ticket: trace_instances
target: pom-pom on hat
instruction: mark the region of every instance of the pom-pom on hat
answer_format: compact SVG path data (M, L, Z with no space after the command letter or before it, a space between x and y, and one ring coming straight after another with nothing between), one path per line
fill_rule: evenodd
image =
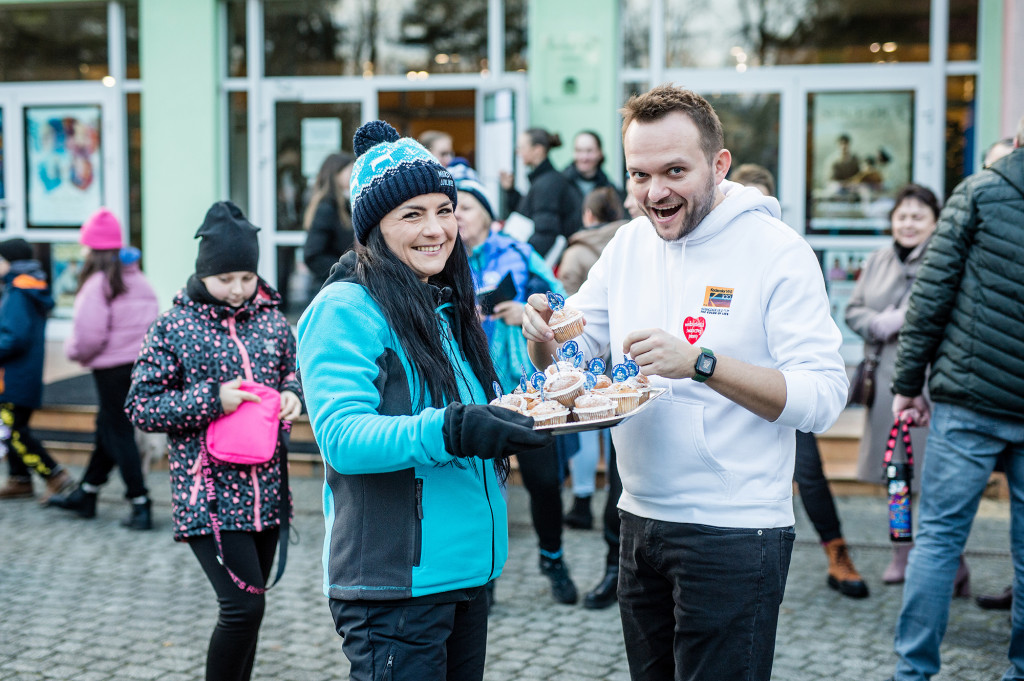
M0 242L0 257L9 262L13 262L21 260L29 260L33 259L33 252L29 243L25 240L21 238L12 238Z
M195 234L195 238L201 238L195 265L195 275L200 278L226 273L243 271L256 272L259 259L259 244L257 234L259 228L250 223L239 207L229 201L222 201L214 204L208 211L201 226Z
M401 138L396 130L385 121L377 120L362 125L354 134L354 150L357 156L353 166L350 187L353 226L357 238L362 244L374 226L378 225L382 217L409 199L425 194L444 193L456 204L457 194L452 176L419 142L410 138Z
M107 208L100 208L87 219L80 231L79 242L93 250L117 250L123 246L121 227L117 218Z
M456 181L456 187L459 192L467 192L474 196L493 220L495 216L492 208L486 194L486 189L477 180L465 178L467 179L460 179Z

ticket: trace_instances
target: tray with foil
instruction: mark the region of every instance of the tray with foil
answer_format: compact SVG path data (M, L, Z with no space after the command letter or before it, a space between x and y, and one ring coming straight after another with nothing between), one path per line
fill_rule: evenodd
M652 388L648 393L646 399L636 408L623 414L607 418L578 421L573 420L576 415L570 412L568 423L535 427L537 431L549 432L553 435L564 435L613 427L642 412L656 399L662 396L668 390L665 388Z

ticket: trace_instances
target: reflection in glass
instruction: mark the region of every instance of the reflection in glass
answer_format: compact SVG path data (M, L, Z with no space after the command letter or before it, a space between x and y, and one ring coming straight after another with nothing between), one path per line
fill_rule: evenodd
M386 75L454 73L477 73L486 68L487 44L487 0L268 0L264 5L266 76L322 75Z
M623 44L623 64L625 68L647 69L650 65L651 0L631 0L621 3L621 13Z
M780 196L778 165L779 156L780 94L718 94L704 95L719 116L723 126L725 148L731 152L733 169L744 163L758 164L769 170L776 180L776 196Z
M139 9L138 0L130 0L124 3L126 49L125 53L126 63L126 76L130 79L140 79L139 44Z
M504 0L505 48L505 71L526 71L528 67L528 0Z
M929 60L930 0L843 2L834 0L665 0L666 65L670 67L731 68L742 71L755 66L793 64L903 62L921 62Z
M894 194L913 177L914 91L876 91L872 92L845 92L809 93L807 104L808 125L807 170L807 233L845 234L850 233L883 234L889 227L888 214L892 208Z
M277 279L276 288L281 295L283 303L282 310L291 324L295 324L313 297L309 289L311 274L304 262L301 248L294 246L277 246Z
M126 111L128 158L129 240L132 245L141 249L145 246L143 242L141 187L141 95L137 93L127 93L126 98Z
M976 170L974 163L974 123L976 119L975 76L951 76L946 79L945 171L944 197L948 198L958 183ZM979 140L982 150L997 140Z
M226 60L228 77L247 77L246 18L246 3L240 0L233 0L227 3L227 19L226 23L227 35L225 43L227 54Z
M979 4L978 0L949 0L949 18L948 61L967 61L976 59L977 53L978 17Z
M321 164L328 154L339 150L352 151L352 137L361 122L361 104L351 102L327 103L310 103L278 101L275 108L276 186L277 198L276 231L294 231L303 229L302 219L309 191Z
M248 202L249 195L248 186L248 137L247 92L229 92L228 97L228 150L229 154L228 167L229 199L249 213Z
M110 74L107 40L107 8L105 2L82 2L62 5L58 12L48 5L0 7L0 81L99 80Z

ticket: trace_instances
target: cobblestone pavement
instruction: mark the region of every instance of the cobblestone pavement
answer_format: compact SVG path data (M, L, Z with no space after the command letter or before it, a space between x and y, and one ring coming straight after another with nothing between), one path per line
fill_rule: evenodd
M117 525L127 508L117 482L102 491L97 519L86 522L57 509L42 509L32 500L0 502L0 681L42 680L111 681L154 679L180 681L202 679L207 642L217 614L213 593L189 549L171 540L167 472L155 472L149 476L158 526L154 532L133 533ZM798 538L779 626L774 679L782 681L829 679L857 681L887 679L893 668L892 635L902 587L882 585L880 575L889 558L883 498L851 497L836 500L856 564L869 583L872 597L858 601L842 597L825 586L825 557L801 508L797 512ZM510 491L511 557L497 586L497 601L490 623L486 678L490 681L529 681L537 679L626 681L628 677L617 608L597 612L553 603L537 566L536 541L529 525L526 494L520 486ZM292 480L297 503L295 524L301 541L289 550L288 570L280 585L270 591L253 677L259 680L315 681L348 679L347 666L322 592L320 552L324 529L319 504L321 481L305 478ZM970 599L956 599L943 649L943 670L938 681L995 680L1005 671L1009 631L1007 613L981 611ZM1008 547L1009 503L985 500L966 550L976 592L998 592L1013 579ZM565 531L565 555L581 593L594 586L602 574L604 549L599 528L591 531Z

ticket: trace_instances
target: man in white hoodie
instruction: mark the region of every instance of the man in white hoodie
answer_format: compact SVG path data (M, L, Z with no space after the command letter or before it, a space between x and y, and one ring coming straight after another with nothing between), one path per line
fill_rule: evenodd
M778 200L724 180L731 162L717 114L701 96L681 88L663 86L630 99L624 108L623 143L632 196L646 213L619 230L568 305L584 312L587 326L578 341L589 355L599 356L608 349L629 354L654 386L669 391L640 414L612 430L624 489L619 504L622 526L618 596L631 675L634 681L670 679L770 679L778 616L794 542L792 494L795 430L821 432L831 426L845 405L849 381L839 351L841 336L831 317L820 267L807 242L781 221ZM537 294L528 301L523 327L534 363L542 367L555 350L547 299Z

